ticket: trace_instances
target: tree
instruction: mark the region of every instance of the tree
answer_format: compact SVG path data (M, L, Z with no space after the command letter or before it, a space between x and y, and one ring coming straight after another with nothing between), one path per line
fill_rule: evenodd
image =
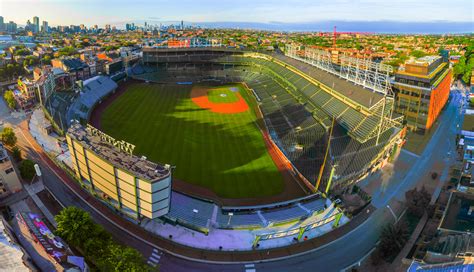
M7 103L8 107L12 109L15 109L16 107L16 101L14 97L13 91L6 91L4 94L4 98Z
M410 55L411 55L416 58L420 58L426 56L426 53L424 51L418 50L413 50Z
M114 271L118 272L123 271L151 271L150 267L144 263L142 255L136 250L132 248L119 245L115 244L109 244L109 251L105 258L102 258L101 262L99 265L102 271Z
M87 254L91 256L101 256L107 253L107 249L109 244L112 240L111 236L101 225L95 224L90 235L92 239L87 239L84 243L83 248L86 254Z
M59 214L55 216L55 221L58 223L55 233L69 243L70 245L75 246L82 248L86 240L93 239L95 233L93 232L96 230L95 225L91 218L89 213L88 213L83 210L76 207L68 207L63 209Z
M28 159L21 161L19 165L20 174L23 179L31 181L35 175L36 174L34 166L34 162Z
M43 57L42 60L41 60L44 65L48 65L51 64L51 56L47 55Z
M393 257L400 252L400 251L404 246L408 240L409 236L408 229L406 222L402 220L398 222L398 223L394 225L390 224L386 225L382 231L380 238L380 243L378 246L376 255L385 260L388 261Z
M22 160L22 156L21 151L17 146L14 146L12 149L12 155L15 161L17 161L17 162Z
M2 132L0 136L2 141L5 145L13 147L16 143L17 142L17 138L12 128L10 127L5 127Z
M82 250L86 258L90 260L102 271L151 271L151 267L146 265L141 254L137 250L124 246L118 244L113 241L111 235L101 226L94 223L89 213L76 207L67 207L60 212L55 218L57 225L55 234L63 238L69 244Z
M429 208L429 204L431 199L431 195L427 192L424 186L419 191L415 188L406 192L405 195L408 213L409 213L415 216L419 217L423 216L424 212Z

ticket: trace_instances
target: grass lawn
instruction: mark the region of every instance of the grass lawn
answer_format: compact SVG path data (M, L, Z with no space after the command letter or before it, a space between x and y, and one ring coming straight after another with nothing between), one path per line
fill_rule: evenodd
M113 137L127 141L136 145L134 154L147 156L150 160L177 166L173 176L187 182L209 188L223 198L243 198L269 196L281 193L284 187L283 179L266 149L261 133L255 124L256 116L252 110L235 114L227 114L215 113L199 107L190 99L191 85L173 85L143 84L133 85L120 97L106 109L101 119L102 130ZM225 88L210 87L212 97L226 98L231 96L221 97L218 92L235 95L230 88L237 88L251 106L257 102L239 85L230 86L226 84Z
M230 85L225 87L211 88L208 92L208 97L209 101L216 103L230 103L238 101L239 98L236 94L235 90L239 90L234 86Z

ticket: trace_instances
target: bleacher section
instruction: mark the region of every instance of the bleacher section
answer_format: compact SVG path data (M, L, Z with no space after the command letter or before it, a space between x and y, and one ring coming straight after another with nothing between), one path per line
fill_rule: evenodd
M83 87L78 97L74 101L69 108L67 112L67 120L69 126L71 121L72 120L88 120L90 113L94 106L98 103L104 98L115 91L118 86L113 80L108 77L104 76L97 76L87 80L83 82Z
M217 223L219 228L228 229L252 228L264 227L264 223L256 212L244 212L240 213L235 211L231 217L228 212L224 214L222 211L217 214Z
M171 221L175 221L179 223L200 231L207 232L209 229L210 220L215 206L213 203L187 196L177 192L173 191L171 197L171 202L170 211L165 217Z
M264 227L271 224L276 225L303 220L309 216L318 213L326 208L326 199L322 198L318 195L314 195L291 201L271 204L273 205L233 207L222 207L218 210L216 223L218 228L227 229L258 228Z
M165 217L168 221L175 222L193 229L206 233L210 231L213 214L217 210L214 227L224 229L243 229L262 228L270 224L276 225L296 221L302 220L325 209L326 199L322 198L318 195L309 196L301 199L267 205L248 207L219 207L211 202L199 199L173 191L172 193L170 211Z

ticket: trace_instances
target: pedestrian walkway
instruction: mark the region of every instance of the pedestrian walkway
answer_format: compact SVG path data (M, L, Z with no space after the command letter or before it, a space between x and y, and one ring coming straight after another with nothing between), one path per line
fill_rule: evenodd
M160 261L162 254L162 252L160 252L155 248L154 248L152 253L146 262L150 265L154 267L157 267Z
M144 219L141 225L148 231L164 238L172 237L172 241L188 246L202 249L228 251L243 251L252 250L257 236L263 237L258 243L260 249L268 249L289 246L298 243L299 232L301 227L306 227L326 220L328 221L305 231L306 240L318 237L333 231L333 227L335 216L340 213L340 210L331 205L320 214L312 215L304 220L276 226L269 226L257 229L227 229L211 228L210 232L207 234L192 230L182 226L169 224L159 219L152 220ZM348 217L342 216L339 222L340 227L349 222Z
M245 272L256 272L255 265L256 264L246 264L245 267Z

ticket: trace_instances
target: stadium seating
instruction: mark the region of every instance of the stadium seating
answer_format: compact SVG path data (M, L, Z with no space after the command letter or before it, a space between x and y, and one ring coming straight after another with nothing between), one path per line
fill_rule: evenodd
M251 228L255 228L264 227L264 223L261 219L256 212L250 213L236 213L234 212L232 216L229 216L229 212L225 212L221 210L217 216L217 223L219 228L226 229Z
M165 216L169 219L173 221L177 221L182 224L201 231L209 229L210 225L210 221L215 205L212 203L198 199L173 191L171 198L172 204L170 207L170 212Z
M96 104L100 102L103 98L114 92L118 86L115 82L108 77L104 76L96 76L83 82L83 87L79 95L70 106L67 112L67 122L69 126L72 120L88 120L90 112Z

